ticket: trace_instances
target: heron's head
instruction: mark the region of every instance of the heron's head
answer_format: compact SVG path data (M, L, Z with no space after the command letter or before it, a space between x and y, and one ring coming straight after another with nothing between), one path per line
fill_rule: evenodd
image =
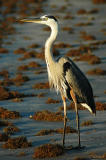
M44 24L50 26L56 24L57 24L57 20L54 16L48 15L44 15L44 16L39 17L41 18L35 18L23 19L20 21L25 22L30 22L35 23Z

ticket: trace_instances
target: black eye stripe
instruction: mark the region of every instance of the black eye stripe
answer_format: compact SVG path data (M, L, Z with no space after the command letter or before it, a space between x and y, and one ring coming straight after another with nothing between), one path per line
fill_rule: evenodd
M58 20L53 16L49 16L51 15L45 17L47 17L55 20L56 21Z

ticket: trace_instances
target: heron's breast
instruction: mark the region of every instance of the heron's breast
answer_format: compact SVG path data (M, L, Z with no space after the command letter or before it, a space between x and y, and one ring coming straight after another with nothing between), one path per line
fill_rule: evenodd
M55 64L55 65L51 67L52 66L48 66L48 73L50 84L53 85L53 86L57 91L61 89L63 85L63 80L62 71L61 71L59 66Z

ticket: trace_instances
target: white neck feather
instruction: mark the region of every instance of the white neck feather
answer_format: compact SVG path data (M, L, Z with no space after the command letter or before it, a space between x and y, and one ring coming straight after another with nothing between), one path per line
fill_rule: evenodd
M45 44L45 55L46 63L55 63L51 50L53 42L55 41L58 31L58 27L57 23L54 23L50 26L51 30L51 34L49 38L47 40Z

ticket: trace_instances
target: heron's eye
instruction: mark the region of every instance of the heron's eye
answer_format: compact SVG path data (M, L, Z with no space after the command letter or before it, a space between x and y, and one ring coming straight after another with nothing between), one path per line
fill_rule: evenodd
M48 17L43 17L42 19L43 21L47 21L48 19Z

